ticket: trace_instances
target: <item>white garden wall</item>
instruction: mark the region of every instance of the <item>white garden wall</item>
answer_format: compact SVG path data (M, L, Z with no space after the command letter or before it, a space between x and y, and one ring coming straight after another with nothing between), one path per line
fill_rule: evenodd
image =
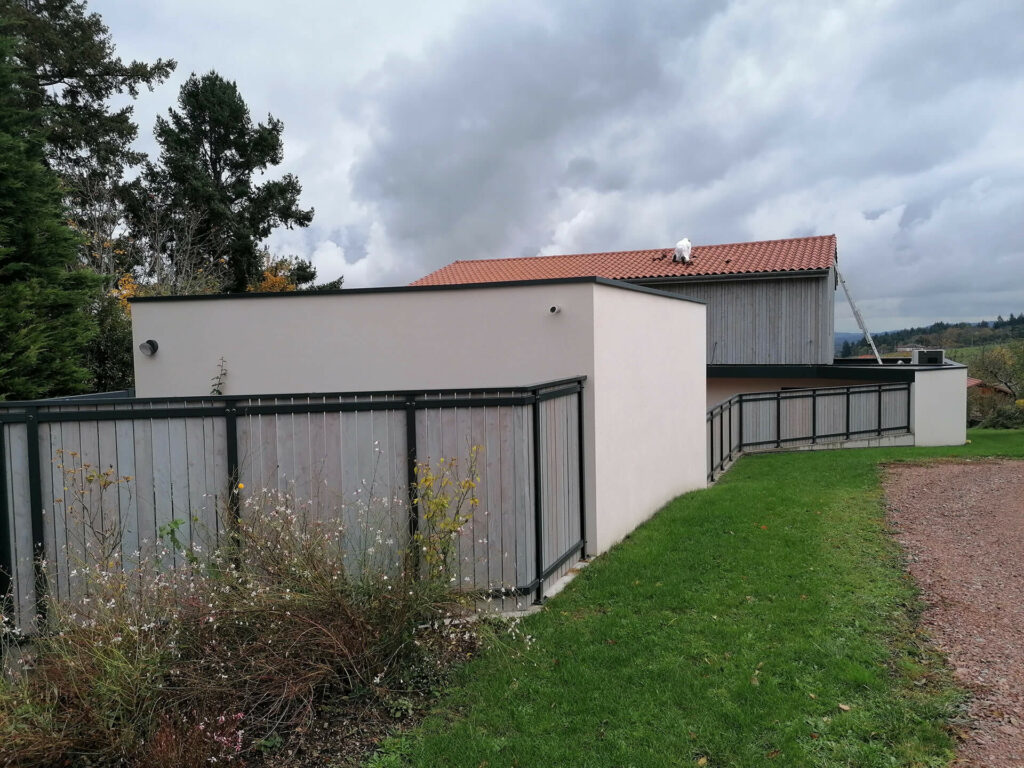
M947 365L940 367L916 370L914 384L912 388L912 430L915 436L915 445L926 446L963 445L966 440L966 389L967 369L964 365Z
M595 332L594 391L596 403L593 431L596 435L596 487L599 517L597 547L602 551L618 541L676 495L706 486L707 454L703 440L706 412L704 405L706 366L705 308L702 304L652 301L649 295L599 286L595 294L594 328Z
M221 357L225 360L224 394L252 394L505 387L586 375L585 395L588 551L603 552L677 494L706 485L706 454L702 439L705 410L705 308L702 304L660 292L594 278L542 282L467 286L348 290L331 293L137 300L132 304L134 345L153 338L160 344L156 356L135 355L136 389L139 397L208 395Z

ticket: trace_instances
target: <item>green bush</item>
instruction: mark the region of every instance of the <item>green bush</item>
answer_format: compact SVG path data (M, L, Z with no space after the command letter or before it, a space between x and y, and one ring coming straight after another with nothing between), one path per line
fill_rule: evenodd
M1011 429L1024 428L1024 408L1014 403L1011 403L996 407L978 426L982 428L1003 429Z
M475 646L477 635L451 619L467 614L467 596L453 593L450 551L473 506L474 466L460 479L451 461L436 472L420 467L421 496L433 515L409 548L400 549L392 532L373 525L369 509L352 532L279 492L260 493L245 502L230 546L210 554L188 551L175 570L162 566L181 544L171 532L154 550L138 557L132 568L87 566L74 570L76 600L48 600L48 631L21 650L20 672L0 680L0 766L197 766L241 758L250 750L264 750L309 720L326 700L388 707L436 687L448 668ZM428 555L422 564L414 552Z

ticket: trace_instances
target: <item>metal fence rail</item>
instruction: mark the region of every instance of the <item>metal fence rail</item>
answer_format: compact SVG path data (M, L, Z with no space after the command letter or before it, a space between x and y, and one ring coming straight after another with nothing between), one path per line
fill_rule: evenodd
M115 479L107 493L94 497L91 514L103 525L116 520L122 538L119 555L122 561L173 525L176 538L189 545L217 546L235 517L264 489L283 491L347 525L372 506L377 524L395 531L398 547L406 545L422 522L413 487L416 463L456 457L465 467L472 446L478 446L479 508L459 538L458 575L462 587L542 600L547 587L585 553L583 430L583 376L529 386L487 390L408 391L183 398L110 398L0 403L0 594L12 597L3 614L28 630L44 608L46 592L71 596L75 566L91 556L80 544L81 519L71 514L67 472L86 465Z
M744 451L780 449L793 446L840 442L874 436L909 433L911 421L911 386L909 382L799 389L739 394L707 410L708 480L712 481Z

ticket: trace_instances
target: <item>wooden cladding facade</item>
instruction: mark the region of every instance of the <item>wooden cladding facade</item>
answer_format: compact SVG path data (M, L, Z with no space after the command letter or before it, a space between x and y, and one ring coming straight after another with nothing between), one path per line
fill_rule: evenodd
M835 273L830 269L810 276L791 277L779 275L749 279L730 279L648 283L652 287L707 303L707 365L830 364L833 360Z

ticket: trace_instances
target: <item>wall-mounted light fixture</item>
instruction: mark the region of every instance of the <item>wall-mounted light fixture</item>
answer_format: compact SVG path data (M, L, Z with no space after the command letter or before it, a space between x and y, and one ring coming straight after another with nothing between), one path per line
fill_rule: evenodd
M549 314L553 315L561 313L561 307L558 305L551 305L548 310Z
M139 350L146 356L151 356L155 355L159 347L157 340L149 339L139 345Z

